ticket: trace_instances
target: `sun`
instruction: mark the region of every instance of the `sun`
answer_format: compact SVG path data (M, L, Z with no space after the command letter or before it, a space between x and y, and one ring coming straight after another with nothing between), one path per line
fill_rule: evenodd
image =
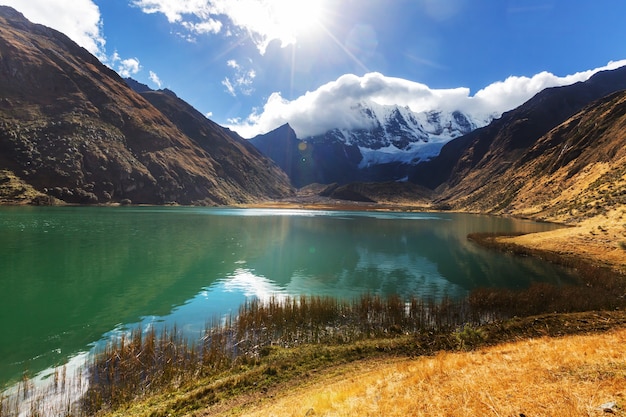
M276 25L275 30L279 31L284 44L286 39L292 40L286 43L293 43L300 37L312 35L318 30L323 18L324 6L322 0L274 0L270 3L272 18Z

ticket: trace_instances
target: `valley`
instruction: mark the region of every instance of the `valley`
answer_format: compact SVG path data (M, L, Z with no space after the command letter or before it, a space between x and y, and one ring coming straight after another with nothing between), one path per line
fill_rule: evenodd
M408 398L421 396L402 387L421 383L409 375L422 372L434 381L433 389L458 401L452 407L423 388L421 402L429 413L451 414L462 401L467 414L537 415L546 410L527 401L545 391L552 395L576 391L577 401L549 404L554 415L624 414L624 356L614 345L624 342L623 279L626 275L626 66L596 73L586 81L543 90L517 108L498 114L435 108L415 113L407 107L364 100L346 110L344 125L301 137L288 123L249 140L216 123L167 88L156 90L119 74L61 33L30 21L10 7L0 5L0 194L2 260L3 319L9 335L2 344L6 380L15 382L27 364L45 370L110 340L122 340L133 325L152 329L172 323L200 335L209 315L225 318L250 300L307 294L353 297L366 293L388 296L424 294L443 304L422 304L421 316L458 318L479 304L488 306L469 323L407 329L386 323L375 337L362 337L351 326L369 326L368 314L314 331L334 336L300 344L299 328L251 347L250 356L230 357L233 367L209 366L145 397L131 391L120 409L99 411L97 415L308 415L393 414L397 395L404 394L397 416L417 407ZM510 371L520 378L538 378L511 403L512 391L494 389L512 382L500 376ZM516 312L541 304L549 292L556 307L529 317ZM468 401L466 383L481 378L490 389L472 388L480 400ZM580 311L591 293L596 311ZM467 235L491 232L480 242L469 240ZM532 374L540 365L549 366L553 373ZM549 365L532 360L539 354L551 358ZM4 394L0 389L0 417L5 417ZM581 286L569 285L569 279L579 272ZM511 308L498 317L497 301ZM270 328L256 323L247 335ZM458 305L445 304L450 296L458 297ZM469 378L446 378L455 372ZM241 335L241 352L249 340ZM371 389L358 388L364 380Z

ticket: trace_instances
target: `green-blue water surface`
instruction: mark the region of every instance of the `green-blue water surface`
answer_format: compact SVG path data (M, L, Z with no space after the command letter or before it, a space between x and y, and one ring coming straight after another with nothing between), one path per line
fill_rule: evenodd
M23 371L38 372L88 349L115 329L151 322L175 323L189 333L200 332L209 319L232 312L248 297L266 297L272 294L300 295L305 294L353 298L364 292L429 297L463 297L472 288L488 286L523 288L535 281L561 282L572 278L565 271L535 259L513 257L483 249L466 240L467 233L479 231L542 231L556 226L525 221L467 214L346 212L172 207L1 207L0 215L0 388L20 377Z

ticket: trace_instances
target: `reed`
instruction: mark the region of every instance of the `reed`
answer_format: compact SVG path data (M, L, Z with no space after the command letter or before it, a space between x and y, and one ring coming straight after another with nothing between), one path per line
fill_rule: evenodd
M479 326L508 318L535 315L550 312L565 312L614 309L626 307L625 299L614 294L626 294L625 281L600 274L592 280L588 277L583 280L588 285L559 287L547 284L536 284L525 290L481 289L471 292L466 299L459 300L443 299L438 301L413 298L405 299L395 295L389 297L367 294L353 300L340 300L328 297L271 298L266 301L251 299L241 306L237 315L209 324L199 342L186 341L177 329L143 332L139 329L111 344L94 358L90 366L90 387L84 398L84 410L90 413L103 408L113 409L135 398L162 390L180 387L187 380L200 377L211 377L242 366L256 366L277 347L288 348L304 345L322 345L327 346L351 344L370 339L387 339L405 335L416 335L416 343L421 345L425 338L434 339L424 344L438 346L436 339L443 337L444 345L459 349L470 349L481 344L483 336ZM273 363L264 370L265 377L274 377L278 372L281 363Z
M255 365L275 347L287 348L308 344L333 345L351 343L372 338L387 338L419 332L440 332L449 331L469 321L471 317L461 314L469 311L466 301L447 300L426 302L416 299L405 300L398 296L384 297L368 294L354 300L340 300L329 297L272 298L264 302L253 298L242 305L236 316L209 323L200 341L190 342L176 328L159 331L136 329L111 342L101 351L96 354L89 365L89 388L82 401L83 412L91 414L103 409L115 409L137 397L181 386L188 380L201 377L210 377L242 365Z
M82 410L76 403L76 399L80 397L85 390L83 385L82 370L78 370L76 374L68 376L66 366L56 368L48 379L31 378L26 372L20 381L13 389L0 393L0 417L9 416L13 417L18 416L36 417L41 416L58 416L65 417L85 415Z
M104 408L114 408L129 401L138 396L153 393L165 387L180 385L186 378L195 377L202 363L196 345L189 343L175 326L172 330L165 329L157 333L154 327L147 331L137 328L128 335L122 334L120 338L109 343L102 351L95 355L88 367L89 388L82 399L83 410L88 414Z

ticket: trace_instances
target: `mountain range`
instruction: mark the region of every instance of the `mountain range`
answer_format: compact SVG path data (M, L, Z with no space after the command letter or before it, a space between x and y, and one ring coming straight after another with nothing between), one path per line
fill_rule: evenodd
M348 110L371 120L369 129L334 129L318 136L300 139L288 124L249 141L211 121L169 90L152 90L132 80L122 78L60 32L30 22L12 8L0 7L0 203L56 204L60 202L84 204L121 203L221 205L296 198L294 187L304 188L311 195L365 202L399 202L434 208L521 215L555 220L596 215L626 203L626 67L598 73L585 82L544 90L519 107L491 120L478 120L461 112L429 111L417 114L406 108L363 103Z
M101 203L190 204L217 205L252 202L289 196L293 190L284 172L237 134L214 124L170 91L145 91L137 93L116 73L60 32L30 22L14 9L0 6L0 193L5 201L47 204L60 200L69 203Z
M323 134L300 139L288 124L266 134L256 136L250 140L262 152L274 160L288 175L296 188L312 183L348 183L354 181L378 182L400 180L407 177L411 167L438 155L444 144L487 124L492 119L478 120L459 111L446 112L439 110L414 112L408 108L395 105L382 105L370 101L361 103L346 110L347 118L366 120L369 127L352 129L332 129Z
M599 72L586 81L566 86L545 89L517 108L505 113L487 126L478 129L463 137L445 144L437 157L420 164L411 171L410 180L433 189L445 183L454 187L473 170L482 168L491 160L503 167L508 166L512 158L532 145L541 137L593 102L615 92L626 89L626 66L615 70Z
M337 183L321 190L322 195L346 200L388 202L395 200L386 190L393 189L397 201L406 202L407 190L414 198L414 202L436 208L540 217L553 220L564 220L597 215L626 203L626 162L623 149L626 142L622 103L626 95L626 67L600 72L584 82L543 90L518 108L505 113L487 125L445 141L437 156L419 159L413 164L414 153L407 149L405 159L397 157L398 164L385 163L367 167L359 166L361 151L357 140L348 141L300 140L288 125L252 141L263 152L275 160L290 176L293 183L298 186L314 182ZM405 181L386 182L394 177ZM326 154L334 155L330 163ZM334 151L329 149L329 143L333 143Z
M370 119L370 129L332 129L322 135L300 139L288 124L268 133L251 138L251 142L265 154L274 160L289 176L297 188L313 183L331 183L408 181L434 189L447 181L454 183L460 181L465 175L463 164L455 166L459 159L468 160L461 155L470 147L476 148L471 157L475 159L494 135L510 137L502 146L522 149L593 101L613 92L626 89L626 67L598 73L585 82L543 90L521 106L496 118L492 117L481 120L459 111L433 110L417 113L405 107L364 103L347 110L351 118Z
M448 177L438 189L437 204L450 208L491 213L511 214L563 221L601 215L626 204L626 110L626 91L619 91L593 102L552 129L534 140L532 135L520 136L519 130L524 131L523 123L529 123L531 119L518 118L510 129L504 129L495 134L488 135L484 132L478 132L467 140ZM521 137L530 138L525 143Z

